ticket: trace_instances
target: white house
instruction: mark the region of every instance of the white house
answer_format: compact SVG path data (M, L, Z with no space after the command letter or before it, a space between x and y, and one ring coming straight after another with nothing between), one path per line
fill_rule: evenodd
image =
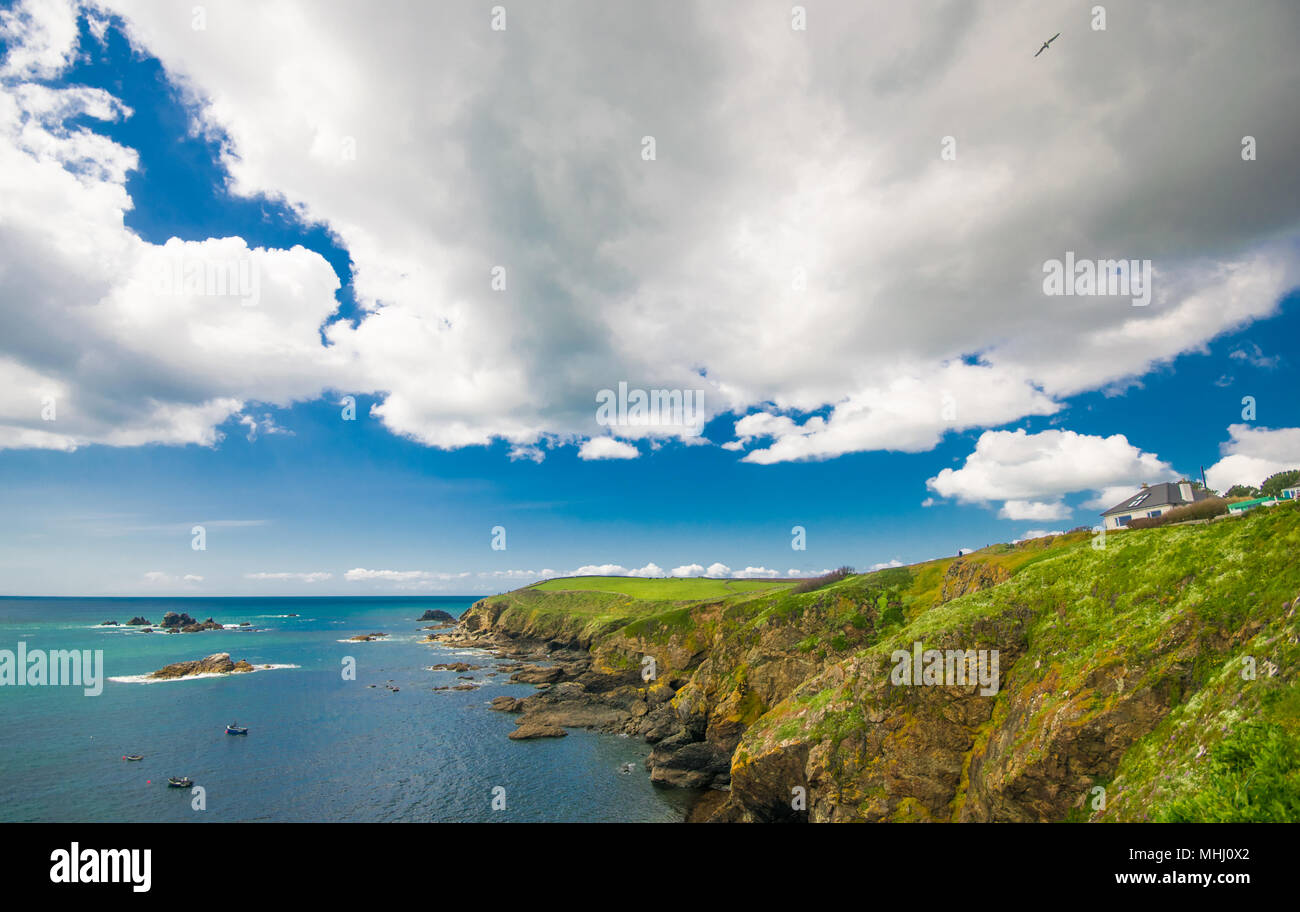
M1168 510L1203 500L1211 496L1204 488L1194 488L1189 481L1174 483L1161 483L1144 488L1102 514L1104 528L1108 530L1124 528L1134 519L1160 516Z
M1286 500L1300 500L1300 485L1291 487L1281 490L1279 497Z

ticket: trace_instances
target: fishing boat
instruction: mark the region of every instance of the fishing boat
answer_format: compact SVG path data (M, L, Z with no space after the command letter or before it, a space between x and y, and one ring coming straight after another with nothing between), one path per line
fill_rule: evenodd
M168 784L170 787L183 788L188 788L193 785L193 781L187 777L169 777Z
M241 727L234 723L227 725L225 734L232 735L246 735L248 731L247 727Z
M127 761L140 761L143 759L143 755L132 754L130 755L126 755L122 758Z

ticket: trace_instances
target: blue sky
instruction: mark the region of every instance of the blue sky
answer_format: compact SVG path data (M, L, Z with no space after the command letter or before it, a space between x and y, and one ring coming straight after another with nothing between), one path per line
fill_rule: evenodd
M0 353L33 374L73 403L70 420L0 414L0 595L481 593L507 590L539 576L602 565L646 572L804 573L926 559L1031 534L1092 524L1121 489L1210 470L1212 488L1300 462L1300 409L1296 404L1300 293L1295 286L1297 204L1277 202L1277 169L1237 190L1269 200L1255 225L1228 206L1194 226L1141 200L1104 206L1069 244L1104 257L1153 255L1160 284L1148 313L1097 305L1096 340L1081 342L1076 301L987 284L909 286L923 265L875 285L852 270L887 238L832 253L811 246L802 254L832 276L789 309L755 314L733 274L700 283L700 300L673 311L684 286L659 262L677 256L687 272L702 267L689 253L664 247L680 217L655 207L620 215L587 240L564 222L560 186L594 219L642 197L641 177L610 187L516 179L524 151L553 166L572 151L483 140L502 124L475 107L446 121L482 119L454 136L463 149L494 149L444 188L442 225L429 231L433 273L487 272L457 238L466 195L511 225L512 283L531 282L533 297L508 304L490 347L469 333L426 361L457 360L444 375L416 376L426 363L398 331L376 350L364 333L380 316L428 306L452 331L474 318L459 288L444 307L394 278L406 260L384 261L383 224L396 207L330 196L340 179L298 182L293 157L249 126L265 115L232 88L250 72L221 70L228 54L188 70L173 42L191 38L124 5L113 17L73 6L77 35L32 27L43 13L15 4L0 50L9 60L2 86L54 138L92 133L139 157L115 180L113 148L61 153L68 174L100 155L100 186L121 188L131 201L114 230L140 248L239 237L248 248L316 254L274 290L299 286L322 314L319 355L349 353L336 375L290 363L304 345L299 335L278 354L221 349L233 335L217 325L182 324L176 344L193 344L218 367L143 358L128 340L152 318L131 304L129 279L111 275L79 307L119 301L115 333L76 337L83 309L43 324L29 314L59 294L68 269L29 254L20 279L0 277L10 341ZM592 425L593 393L626 378L646 385L698 382L714 404L701 439ZM1024 243L1028 276L1045 258L1016 216L984 215L991 240L920 249L941 264L973 246L997 276L1007 244ZM52 123L21 86L101 89L132 112L108 119L74 112ZM1192 162L1180 188L1243 165L1230 142L1220 162ZM200 410L210 424L134 413L138 400ZM487 378L453 412L435 392L480 371ZM644 259L605 261L606 233L659 252ZM41 250L40 220L0 214L0 226ZM950 318L905 319L926 294L951 295ZM611 430L637 458L599 458L585 444ZM678 189L652 188L651 196L700 193L689 167L664 165ZM960 420L908 417L952 394ZM371 95L392 119L420 123L420 110ZM1137 71L1156 95L1171 71L1155 60ZM58 63L22 64L18 55L44 40ZM34 167L40 156L14 131L0 138ZM532 388L501 405L496 376ZM256 357L287 364L285 376L261 377ZM859 325L856 311L885 299L889 311ZM285 50L285 67L310 59L310 44ZM262 261L264 281L278 282L283 258ZM1206 129L1201 117L1173 113L1178 129ZM357 421L341 420L340 396L355 396ZM923 198L934 163L908 177ZM731 338L714 339L712 321L734 320ZM1295 151L1293 135L1276 136L1273 155ZM806 551L790 548L794 525L806 528ZM366 173L379 195L389 162ZM640 363L621 362L642 346L660 349ZM359 293L352 276L359 256L369 283ZM909 358L871 349L877 334ZM191 548L193 525L205 527L206 550ZM416 170L437 172L437 144L422 145L432 160ZM1126 335L1109 367L1105 339ZM1145 247L1095 239L1157 237ZM494 526L506 529L506 549L491 548ZM309 108L286 89L285 112ZM555 247L580 251L555 267ZM1159 169L1135 151L1134 171ZM971 187L990 177L978 171L959 178ZM93 180L58 189L89 195ZM1084 91L1060 75L1059 92ZM911 398L899 407L881 389Z

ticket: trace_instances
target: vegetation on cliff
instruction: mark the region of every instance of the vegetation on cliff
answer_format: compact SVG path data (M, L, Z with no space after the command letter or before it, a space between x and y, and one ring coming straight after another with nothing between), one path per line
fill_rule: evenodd
M613 584L581 590L563 579L485 600L465 615L461 626L589 650L596 668L609 673L638 669L650 655L658 677L639 692L657 714L653 730L652 776L679 784L730 786L713 820L1295 820L1300 792L1295 760L1300 743L1300 696L1294 673L1300 655L1300 507L1287 503L1238 518L1109 534L1100 549L1087 531L989 548L968 555L837 579L809 592L769 583L690 599L666 597L680 581L637 580L635 596ZM1000 686L987 696L975 685L899 686L891 681L894 654L920 643L924 649L998 651Z

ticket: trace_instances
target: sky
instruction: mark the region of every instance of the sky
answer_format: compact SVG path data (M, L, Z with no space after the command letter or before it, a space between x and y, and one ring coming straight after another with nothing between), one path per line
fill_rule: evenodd
M208 2L21 0L0 3L0 595L334 595L492 593L562 574L791 576L888 566L1087 525L1141 484L1202 476L1218 490L1300 465L1297 347L1300 331L1300 118L1290 117L1300 86L1300 8L1289 2L1059 2L762 5L737 3ZM689 406L636 422L636 391L668 390Z

